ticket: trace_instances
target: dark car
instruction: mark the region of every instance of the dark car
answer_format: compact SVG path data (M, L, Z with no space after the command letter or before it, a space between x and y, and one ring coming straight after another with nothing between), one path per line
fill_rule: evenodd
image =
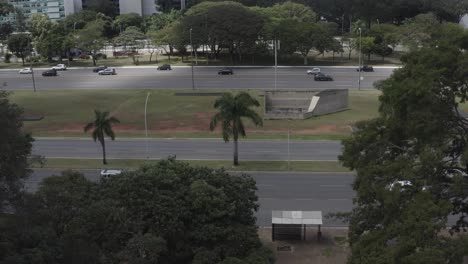
M53 69L45 71L42 73L42 76L57 76L57 71Z
M168 64L164 64L160 66L156 69L159 70L172 70L170 65Z
M333 81L333 78L331 76L323 74L317 74L314 78L315 81Z
M373 72L374 70L372 66L365 65L355 70L359 71L357 72L361 71L366 72Z
M107 66L99 66L95 68L94 67L93 72L98 73L100 71L104 70L108 68Z
M224 68L226 69L222 69L218 71L218 75L231 75L233 74L233 70L229 68Z

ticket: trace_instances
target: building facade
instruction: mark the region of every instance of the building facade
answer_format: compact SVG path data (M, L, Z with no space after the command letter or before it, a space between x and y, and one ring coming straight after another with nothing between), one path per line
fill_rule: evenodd
M16 8L20 8L27 19L34 14L41 14L46 15L53 20L58 20L62 19L66 16L78 12L87 6L87 0L8 0L6 1ZM117 11L121 14L136 13L142 16L150 15L156 13L156 5L155 0L112 0L116 7ZM0 18L0 23L15 23L15 13L11 13Z

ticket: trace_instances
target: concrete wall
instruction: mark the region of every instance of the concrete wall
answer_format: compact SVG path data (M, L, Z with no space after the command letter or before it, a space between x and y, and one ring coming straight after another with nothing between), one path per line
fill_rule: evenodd
M157 13L156 7L155 0L143 0L142 5L143 15L145 16L149 16L153 14Z
M303 119L315 116L322 115L344 110L348 108L348 90L336 89L331 90L304 90L294 91L286 90L265 91L265 119ZM316 102L315 107L309 108ZM315 101L313 99L315 95Z
M120 14L136 13L140 15L143 15L143 11L142 0L120 0L119 2Z

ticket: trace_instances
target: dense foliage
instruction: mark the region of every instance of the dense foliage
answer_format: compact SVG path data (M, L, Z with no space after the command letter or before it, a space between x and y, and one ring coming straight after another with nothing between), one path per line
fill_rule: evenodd
M438 41L426 43L427 46L402 57L404 67L398 70L388 79L380 83L378 87L383 93L380 100L379 118L359 123L351 138L344 141L344 151L340 158L345 166L358 172L353 187L356 192L355 207L350 216L350 238L352 253L349 263L461 263L462 256L468 254L468 246L466 237L468 205L468 121L459 109L459 105L468 99L468 55L461 50L466 47L467 32L456 29L458 34L453 34L446 30L438 33L451 35L453 38L442 38ZM451 232L463 232L465 236L443 236L446 225L452 226ZM393 184L397 181L410 181L409 185Z
M27 159L31 152L32 144L33 140L30 135L24 132L22 119L24 111L15 104L9 102L8 95L5 91L0 91L0 215L6 208L8 209L17 202L21 194L22 188L22 180L27 177L29 172Z
M191 167L185 163L169 159L150 165L143 166L136 171L130 172L104 180L98 183L90 182L80 173L68 171L59 176L55 176L45 179L37 192L26 198L18 214L10 217L1 227L0 256L0 263L114 263L239 263L262 264L272 263L271 252L261 247L253 213L258 207L254 180L247 175L232 176L223 171L199 167Z

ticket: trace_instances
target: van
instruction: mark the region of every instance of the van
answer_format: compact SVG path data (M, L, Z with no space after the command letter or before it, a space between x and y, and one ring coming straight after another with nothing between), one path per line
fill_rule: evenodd
M102 169L100 173L101 177L105 177L105 178L118 175L122 173L122 171L120 170L114 170L108 169L104 169L103 171Z

